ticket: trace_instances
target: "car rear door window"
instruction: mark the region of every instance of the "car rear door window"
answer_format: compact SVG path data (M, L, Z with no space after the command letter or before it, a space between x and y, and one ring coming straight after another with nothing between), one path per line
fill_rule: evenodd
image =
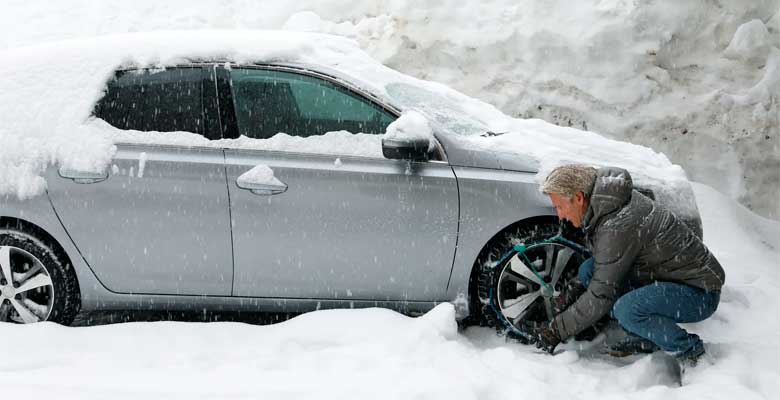
M380 106L347 89L326 80L306 75L283 71L260 69L239 69L233 68L231 72L232 87L239 133L250 138L269 138L280 132L295 136L305 137L335 131L348 131L354 133L383 134L390 123L396 118Z
M181 131L204 134L206 122L204 116L203 86L209 77L209 70L196 66L195 68L179 68L160 70L143 70L119 71L107 84L106 93L96 106L94 114L117 128L125 130L152 131L164 132Z

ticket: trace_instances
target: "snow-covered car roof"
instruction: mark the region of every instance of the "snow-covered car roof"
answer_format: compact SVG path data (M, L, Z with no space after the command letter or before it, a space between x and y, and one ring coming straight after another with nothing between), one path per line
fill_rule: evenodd
M504 161L501 166L512 170L512 158L530 159L538 163L540 179L556 165L572 162L623 167L630 171L639 185L672 192L689 186L683 170L663 155L645 147L608 139L596 133L556 126L543 121L512 118L490 105L437 83L415 79L384 66L362 51L354 41L342 37L320 34L283 31L175 31L127 34L66 41L0 51L0 133L0 193L28 197L41 193L46 186L42 174L49 163L73 168L101 170L109 164L118 138L128 138L116 129L91 117L94 105L104 93L106 83L117 69L139 67L157 68L211 60L226 60L238 64L271 63L312 66L345 79L406 112L415 110L443 128L451 140L464 147L492 152ZM381 153L379 142L355 135L371 156ZM234 143L255 148L267 148L262 139L242 138ZM166 134L176 143L189 142L170 134ZM507 133L495 136L482 136L487 131ZM359 155L362 148L358 145L351 155ZM344 141L344 133L332 136ZM329 140L318 137L311 141Z

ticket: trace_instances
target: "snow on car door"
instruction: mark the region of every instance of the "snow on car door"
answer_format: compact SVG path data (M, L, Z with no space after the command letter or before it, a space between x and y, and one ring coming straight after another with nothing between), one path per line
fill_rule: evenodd
M453 261L457 231L458 197L455 176L447 163L434 161L419 163L384 159L381 155L381 134L394 117L382 108L355 94L321 79L284 71L233 68L231 74L238 129L242 135L263 140L250 141L243 149L225 149L233 229L235 273L234 296L358 300L441 300L444 296ZM368 133L363 135L353 135L342 130Z
M205 113L203 90L213 90L212 70L199 68L171 68L163 71L121 71L108 85L107 93L95 109L95 115L116 127L125 130L148 131L148 143L119 144L110 169L102 176L62 168L48 179L48 191L57 212L74 242L101 282L110 290L122 293L209 295L230 295L232 283L232 261L229 224L229 211L224 169L224 155L221 149L155 145L155 135L159 132L182 131L204 134L209 118Z

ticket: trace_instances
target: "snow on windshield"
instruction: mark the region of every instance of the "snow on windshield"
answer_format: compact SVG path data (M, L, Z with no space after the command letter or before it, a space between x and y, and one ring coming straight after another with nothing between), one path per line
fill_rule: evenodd
M364 135L357 132L332 132L321 136L301 138L280 133L268 139L241 138L229 141L209 141L198 135L183 132L155 134L119 130L91 116L95 102L102 97L106 83L119 67L163 67L201 60L230 60L236 65L254 62L277 62L321 65L353 80L356 85L392 102L402 110L415 110L441 129L435 129L462 141L463 145L495 152L505 152L535 159L542 167L540 175L556 165L567 162L580 162L624 167L630 171L638 184L680 182L687 184L683 171L664 156L644 147L606 139L595 133L559 127L541 121L510 118L490 105L457 92L441 84L415 79L388 68L373 60L350 39L307 33L255 31L186 31L130 34L46 44L0 51L0 71L4 77L0 84L0 136L4 145L0 149L0 194L14 194L23 199L43 192L46 183L41 176L48 165L95 172L101 171L109 166L117 142L170 144L229 147L381 157L381 135ZM492 137L479 136L488 130L508 133Z

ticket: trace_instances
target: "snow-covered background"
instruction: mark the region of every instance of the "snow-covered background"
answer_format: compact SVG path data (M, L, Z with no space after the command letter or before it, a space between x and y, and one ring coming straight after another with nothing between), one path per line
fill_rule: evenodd
M513 116L538 117L560 125L582 128L654 148L685 168L691 179L708 184L764 216L780 219L780 0L686 0L673 2L613 0L568 1L508 0L475 1L351 0L303 0L287 2L261 0L96 2L88 0L65 0L52 2L4 1L0 15L0 48L14 47L52 40L133 31L216 28L227 29L285 29L326 32L354 38L375 58L395 69L420 78L437 81L488 102Z
M701 208L707 245L724 265L728 279L717 314L702 323L686 325L706 341L709 359L687 374L685 387L675 387L664 367L648 356L632 362L588 356L592 351L575 351L589 343L567 343L561 347L567 350L553 357L536 351L533 347L506 342L488 328L472 327L458 333L453 305L444 303L422 317L411 318L383 309L317 311L275 325L259 326L232 322L198 323L176 322L140 322L102 326L69 328L47 323L28 325L0 324L0 336L3 340L0 385L7 397L75 399L208 399L473 399L719 399L730 400L775 399L780 391L780 318L780 272L776 266L780 251L780 223L759 217L708 186L696 184L695 191Z

